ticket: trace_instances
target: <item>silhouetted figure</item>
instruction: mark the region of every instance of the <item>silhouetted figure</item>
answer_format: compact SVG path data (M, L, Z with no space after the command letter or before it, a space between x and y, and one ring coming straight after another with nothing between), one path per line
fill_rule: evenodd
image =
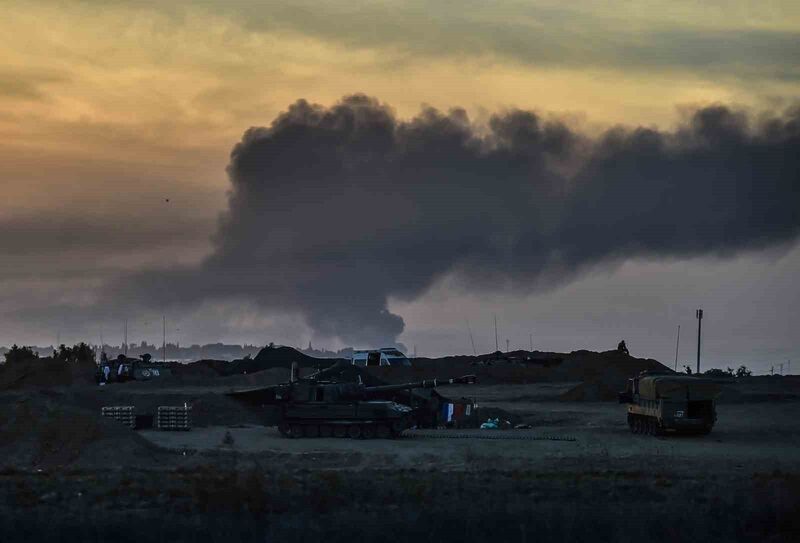
M618 351L623 353L627 355L629 355L629 353L628 349L624 340L622 340L618 345Z

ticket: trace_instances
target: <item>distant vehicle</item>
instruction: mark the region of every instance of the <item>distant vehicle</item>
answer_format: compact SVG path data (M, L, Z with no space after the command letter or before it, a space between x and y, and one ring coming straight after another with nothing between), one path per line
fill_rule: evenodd
M628 404L627 411L628 425L633 433L657 435L670 431L706 434L710 433L716 421L716 398L720 392L720 385L711 379L674 374L644 374L629 380L625 391L619 393L619 402Z
M376 350L354 350L351 360L353 365L365 367L368 366L404 366L408 367L412 365L410 360L401 352L395 348L383 348Z
M98 383L105 382L103 371L104 366L110 367L109 382L113 382L122 383L130 381L143 381L160 378L172 375L172 371L170 367L162 363L156 362L152 362L150 355L144 355L139 359L128 358L123 355L119 355L115 360L109 361L103 353L102 361L97 367L95 378Z

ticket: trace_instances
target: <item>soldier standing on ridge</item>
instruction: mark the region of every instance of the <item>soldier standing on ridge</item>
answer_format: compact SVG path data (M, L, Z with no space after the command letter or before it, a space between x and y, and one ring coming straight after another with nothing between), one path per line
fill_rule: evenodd
M629 352L624 339L618 345L618 351L623 353L629 356Z

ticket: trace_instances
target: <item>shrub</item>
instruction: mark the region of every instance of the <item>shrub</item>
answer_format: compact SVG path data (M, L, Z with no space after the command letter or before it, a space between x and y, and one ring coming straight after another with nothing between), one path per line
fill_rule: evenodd
M31 347L24 346L20 347L14 344L9 351L4 354L6 363L11 364L30 361L31 360L40 358L39 357L38 353L34 351Z
M95 354L92 348L84 342L82 342L72 347L67 347L62 343L57 350L53 352L53 359L69 363L76 363L95 362Z

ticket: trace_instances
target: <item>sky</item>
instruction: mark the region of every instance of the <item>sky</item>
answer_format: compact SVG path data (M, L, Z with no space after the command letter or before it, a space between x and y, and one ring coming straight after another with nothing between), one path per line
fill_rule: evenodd
M564 351L612 349L624 337L633 353L674 365L677 329L681 325L679 364L696 357L696 308L704 308L703 363L719 367L746 364L761 372L798 356L799 197L800 7L796 2L572 2L408 1L404 2L92 1L5 1L0 34L0 344L121 340L126 317L131 340L160 341L162 313L168 317L168 339L190 344L218 341L342 347L380 346L395 341L425 356L472 352L470 329L478 351L494 351L494 314L498 318L500 347Z

